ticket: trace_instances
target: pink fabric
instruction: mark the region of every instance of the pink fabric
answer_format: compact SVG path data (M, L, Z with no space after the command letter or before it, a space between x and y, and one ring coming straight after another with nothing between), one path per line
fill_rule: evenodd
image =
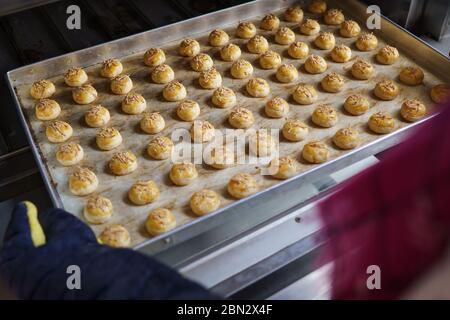
M381 162L339 186L331 196L320 204L321 214L324 225L324 231L329 239L325 253L336 262L332 278L332 297L336 299L390 299L398 297L406 287L436 261L446 247L450 232L450 105L443 107L443 112L423 124L409 137L402 143L383 155ZM369 276L366 271L369 265L378 265L381 270L381 290L369 290L366 285L366 281Z

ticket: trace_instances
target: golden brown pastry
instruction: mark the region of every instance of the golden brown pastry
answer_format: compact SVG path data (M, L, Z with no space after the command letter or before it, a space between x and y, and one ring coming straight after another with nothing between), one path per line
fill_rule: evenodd
M361 80L365 80L370 79L373 75L375 71L373 65L366 61L362 59L357 59L355 63L352 66L351 72L353 76L357 79Z
M345 19L345 17L341 10L339 9L329 9L325 14L324 16L324 20L326 24L331 25L339 25L343 23Z
M269 44L266 38L260 35L257 35L253 37L247 42L247 48L250 53L259 54L261 54L265 52L269 49Z
M249 39L255 36L257 31L255 26L253 23L249 22L240 22L236 30L236 35L240 38L245 39Z
M123 74L116 77L111 80L110 88L113 93L119 95L123 95L128 93L132 90L133 86L133 83L131 79L128 75Z
M66 73L64 77L65 82L68 86L73 87L77 87L82 85L86 83L88 79L88 77L85 71L81 68L70 68Z
M293 99L298 103L304 105L306 105L314 103L318 99L318 95L317 92L313 86L308 84L299 84L295 89L293 93Z
M279 28L280 22L279 18L272 14L268 14L261 19L260 27L261 29L271 31L275 30Z
M71 192L75 195L80 196L84 196L89 194L93 192L97 189L99 182L97 177L94 172L93 172L87 168L82 168L80 167L75 169L69 177L69 188Z
M99 148L106 151L111 150L117 147L121 144L123 140L121 135L119 131L112 127L108 127L110 128L104 128L100 129L96 136L96 143Z
M222 84L222 78L220 74L216 69L216 68L213 67L205 71L202 71L199 76L199 83L202 88L207 89L214 89L220 87Z
M212 102L216 107L223 108L227 108L235 106L237 101L236 96L233 90L229 88L225 87L218 87L213 93L212 98Z
M303 11L300 6L296 5L294 6L288 7L284 13L284 19L289 22L299 23L300 22L303 20L304 15Z
M282 27L276 32L275 37L275 41L279 44L284 45L288 45L294 42L295 42L295 34L290 28L286 27Z
M63 142L67 140L72 136L73 132L73 130L69 123L63 121L55 120L50 123L46 128L46 135L49 141L54 143L58 143Z
M320 14L324 13L327 9L327 5L325 1L321 0L312 0L308 6L308 10L310 13L319 14Z
M127 229L122 226L118 224L114 224L105 228L99 236L98 240L102 244L107 245L111 247L117 248L121 248L130 246L131 240L130 234Z
M419 120L425 116L427 111L426 107L422 101L417 98L413 99L406 99L402 104L400 112L402 116L406 121L410 122L414 122L418 120Z
M136 205L143 205L151 203L158 199L160 195L160 191L156 183L152 180L139 180L134 183L131 187L128 192L128 197L131 202Z
M220 146L214 147L208 155L209 157L205 159L205 162L212 167L216 169L224 169L233 165L234 163L234 153L228 148L222 145Z
M85 121L87 125L94 128L101 127L102 127L107 124L110 120L110 114L107 108L104 107L100 105L95 105L85 113Z
M352 149L358 146L359 142L359 134L357 130L353 128L349 127L341 129L339 129L335 134L333 137L333 141L335 145L342 149L346 150L348 149Z
M314 42L316 46L320 49L327 50L332 49L335 45L335 39L334 35L330 32L322 32L315 38Z
M269 165L273 170L274 168L274 173L271 175L275 178L284 180L292 177L296 174L297 170L297 163L293 158L286 156L283 157L272 159Z
M369 102L364 96L353 94L355 95L350 95L346 100L344 104L344 109L352 115L357 116L366 113L369 108L370 107Z
M34 82L30 89L30 95L35 99L42 99L51 97L54 93L55 93L56 89L54 85L51 81L45 79L41 79L41 80Z
M359 35L361 31L361 29L359 25L356 21L350 20L345 20L340 26L340 35L347 38L355 37Z
M43 121L48 120L52 120L57 118L61 112L61 108L59 104L54 100L43 98L45 99L41 99L36 103L35 108L35 112L36 116L38 119Z
M377 37L372 33L362 33L358 38L355 43L356 46L359 50L364 51L369 51L373 50L377 47L378 43Z
M227 188L229 194L233 197L237 199L241 199L249 196L257 192L259 188L257 183L253 176L247 173L237 173L229 180Z
M350 60L352 56L352 52L350 48L343 44L339 44L341 45L336 45L333 49L330 54L331 57L334 62L342 63L346 62Z
M170 171L169 176L171 180L175 185L180 186L185 186L189 184L195 180L198 176L198 172L197 171L195 165L189 162L185 162L181 163L178 163L173 165Z
M301 121L297 119L288 119L284 124L282 129L282 133L284 137L288 140L293 142L297 142L305 139L308 134L309 130L307 125Z
M85 104L89 104L93 102L97 99L98 94L96 90L92 85L87 84L79 87L75 87L72 92L72 96L74 101L78 104L84 105Z
M321 127L328 128L334 126L337 122L338 120L338 116L336 110L332 107L328 105L319 105L314 111L312 114L312 122Z
M267 102L265 106L265 112L268 117L275 118L281 118L285 116L289 113L289 105L286 100L278 96L277 96Z
M430 94L431 99L436 103L440 104L445 102L449 99L450 95L450 86L445 84L438 84L431 89Z
M154 67L158 66L162 64L166 61L166 57L164 52L162 49L158 48L150 48L145 52L144 57L144 62L147 66Z
M310 163L315 164L317 164L322 163L327 161L329 157L329 151L327 147L323 142L317 141L311 141L313 142L306 143L303 148L302 153L302 155L303 159Z
M182 83L176 80L174 80L166 85L163 90L163 96L167 101L172 102L179 101L185 99L187 95L187 93L186 89Z
M319 74L325 72L327 69L327 64L324 58L320 56L312 54L306 60L304 65L307 72L311 74Z
M82 147L77 143L72 142L68 142L70 143L61 144L58 149L56 153L56 158L59 163L64 166L70 166L74 165L78 163L82 160L84 156L84 152Z
M247 82L246 86L246 90L250 96L255 97L265 97L270 93L270 89L269 85L266 80L265 80L261 78L252 78Z
M223 46L229 42L229 37L227 33L223 30L219 29L214 29L209 35L209 43L211 46L218 47Z
M182 56L188 57L192 57L200 53L200 45L197 40L191 39L185 39L180 43L179 50L179 54Z
M253 125L255 120L253 114L249 109L242 107L236 107L230 114L228 118L228 121L232 127L239 129L246 129L252 126Z
M259 61L260 65L263 69L274 69L281 65L281 57L278 53L274 51L269 50L264 53L260 55Z
M146 101L143 96L137 93L133 92L131 92L126 95L122 101L121 106L123 112L129 114L135 115L144 112L147 106Z
M157 160L163 160L168 158L171 157L173 151L174 145L171 139L167 137L163 136L159 136L151 141L148 145L147 148L147 152L150 157Z
M191 138L194 143L199 143L208 142L214 139L215 133L215 129L213 125L209 122L207 121L198 120L193 123L190 129Z
M140 126L142 130L143 131L150 134L155 134L161 132L165 127L165 121L163 117L157 112L145 112L140 122Z
M289 46L288 51L289 56L290 56L295 59L302 59L308 56L309 52L309 48L307 44L303 42L294 42Z
M377 83L374 90L374 94L379 98L382 100L387 100L387 101L395 99L398 95L399 93L399 89L397 85L391 80L390 79L386 79Z
M298 72L296 68L293 64L282 64L282 65L278 67L276 75L277 80L284 83L289 83L297 80L298 78Z
M262 157L271 156L276 149L276 144L274 140L270 134L265 129L261 129L252 134L249 137L249 150L250 154L258 157Z
M190 208L196 215L201 216L205 215L218 209L220 205L220 198L218 194L214 191L206 189L196 192L191 196L190 203Z
M116 175L125 175L130 173L137 169L138 165L136 156L130 151L121 152L115 153L109 162L109 167L112 173Z
M89 197L84 208L84 216L87 221L92 224L102 224L106 222L111 218L113 211L113 206L111 201L107 198L100 195L96 195Z
M331 93L336 93L342 91L343 88L345 84L345 80L343 76L335 72L332 72L324 77L321 82L321 85L324 90Z
M400 73L399 76L400 81L408 85L414 86L418 85L422 83L424 78L424 74L422 70L420 68L412 66L408 66L408 67L403 68Z
M121 74L123 70L123 66L121 62L117 59L108 59L104 61L100 70L100 74L102 77L109 78L114 78Z
M157 66L151 71L151 78L154 83L160 84L164 84L169 83L169 82L174 80L175 76L173 69L168 65L166 64L161 64Z
M199 53L198 55L194 56L191 60L190 64L193 70L198 72L205 71L212 68L214 65L212 58L207 54L203 53Z
M395 121L391 115L387 112L380 111L382 112L377 112L372 115L369 119L368 123L369 127L373 132L381 134L386 134L392 132L395 128Z
M249 61L241 59L233 63L230 70L231 74L234 78L241 79L247 78L253 74L253 67L252 65Z
M179 118L184 121L192 121L196 119L200 114L200 107L197 102L196 102L192 100L185 100L179 103L176 111Z
M306 19L300 26L300 32L305 35L310 36L318 34L320 31L320 24L316 21L318 20L310 19Z
M221 48L220 53L222 59L229 62L231 61L235 61L240 58L241 54L241 49L237 45L230 43Z
M151 211L148 215L145 224L146 231L152 236L157 236L173 229L176 227L176 218L170 210L165 208L158 208Z
M379 50L376 56L377 61L382 64L389 65L390 65L396 62L399 57L399 53L397 49L397 48L387 45Z

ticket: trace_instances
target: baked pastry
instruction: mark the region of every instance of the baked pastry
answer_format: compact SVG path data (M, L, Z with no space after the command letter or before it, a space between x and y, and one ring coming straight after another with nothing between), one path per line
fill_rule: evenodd
M157 185L154 181L150 180L145 181L143 180L139 180L133 184L128 192L128 197L130 201L136 205L143 205L151 203L158 199L160 195L160 191Z
M378 43L377 37L372 33L362 33L358 38L355 43L356 46L359 50L364 51L369 51L373 50L377 47Z
M121 152L115 153L109 162L109 167L112 173L116 175L125 175L130 173L137 169L138 164L137 163L137 159L135 155L130 151Z
M168 65L166 64L162 64L157 66L151 71L151 78L154 83L160 84L164 84L168 83L173 80L174 80L175 76L173 69Z
M275 30L279 28L280 22L279 18L272 14L268 14L261 19L260 27L261 29L271 31Z
M280 66L279 66L276 73L276 77L278 81L285 83L289 83L297 80L298 78L298 72L296 68L293 64L284 64Z
M93 102L97 99L98 94L95 88L91 85L87 84L88 85L83 85L79 87L75 87L72 92L72 96L74 101L78 104L84 105L85 104L89 104Z
M230 71L231 74L234 78L241 79L247 78L253 74L253 67L252 65L249 61L241 59L232 64Z
M297 163L293 158L286 156L278 158L272 159L269 165L269 166L273 172L272 176L275 178L284 180L292 177L296 174L297 170Z
M449 99L450 95L450 86L445 84L438 84L431 89L430 94L431 99L436 103L440 104L445 102Z
M352 66L351 71L352 75L357 79L362 80L366 80L370 79L373 75L375 71L375 70L372 64L362 59L358 59Z
M119 75L111 80L111 84L110 85L111 91L115 94L121 95L126 94L131 91L133 87L133 83L131 79L128 75Z
M330 9L325 13L324 18L324 20L327 25L339 25L343 23L345 19L345 17L341 10L333 8L334 9Z
M66 73L64 77L65 82L68 86L72 87L76 87L80 86L84 84L88 81L88 77L85 71L81 68L70 68Z
M191 39L185 39L180 43L179 48L179 54L182 56L189 57L193 57L198 54L200 53L200 45L197 40Z
M220 53L222 59L229 62L231 61L235 61L240 58L241 54L241 49L237 45L230 43L221 48Z
M347 38L350 38L358 36L361 33L361 29L359 25L356 21L352 20L345 20L340 26L340 35Z
M269 44L267 40L264 36L260 35L257 35L248 40L247 44L247 48L250 53L259 54L261 54L265 52L269 49Z
M202 71L199 76L199 83L202 88L207 89L214 89L220 87L222 83L222 78L219 72L213 67L205 71Z
M205 71L212 68L214 65L212 58L207 54L203 53L199 53L198 55L194 56L191 60L190 64L193 70L198 72Z
M189 162L181 162L183 163L178 163L173 165L170 171L169 176L171 180L175 185L180 186L185 186L189 184L195 180L198 176L198 173L196 169L195 165Z
M111 247L118 248L126 247L130 246L131 240L130 234L127 229L122 226L118 224L114 224L105 228L99 236L98 240L102 244L107 245Z
M288 7L284 13L284 19L289 22L298 23L302 21L304 16L303 10L302 10L300 6L296 5L294 6Z
M57 118L61 112L61 108L59 104L54 100L43 98L45 99L41 99L36 103L35 108L35 113L37 118L44 121L47 120L52 120Z
M129 114L135 115L144 112L147 106L146 101L143 96L137 93L133 92L131 92L126 95L122 101L121 106L123 112Z
M426 107L422 101L416 98L414 99L408 99L404 101L401 107L400 113L401 113L402 118L409 122L414 122L418 120L419 120L425 116L427 111Z
M196 215L201 216L205 215L218 209L220 205L220 198L218 194L214 191L206 189L196 192L191 196L190 203L190 208Z
M87 221L92 224L101 224L107 222L111 218L113 211L113 206L111 201L107 198L100 195L96 195L89 197L84 208L84 216Z
M111 150L117 147L121 144L123 140L121 135L119 131L116 129L112 127L107 127L109 128L104 128L100 129L96 136L96 143L99 148L106 151Z
M310 163L315 164L317 164L322 163L327 161L329 157L329 151L327 147L323 142L317 141L311 141L313 142L306 143L303 148L302 151L302 155L303 159Z
M249 196L257 192L259 188L257 183L253 176L247 173L237 173L230 179L227 186L227 190L229 194L233 197L237 199L241 199Z
M167 137L163 136L159 136L151 141L148 145L147 148L147 152L150 157L157 160L163 160L168 158L171 157L173 151L174 145L171 139Z
M233 90L229 88L225 87L218 87L213 93L212 98L212 102L216 107L223 108L227 108L235 106L237 101L236 96Z
M390 65L396 62L399 57L399 53L397 49L397 48L387 45L379 50L376 56L377 61L382 64L389 65Z
M123 70L123 66L121 62L117 59L108 59L104 61L100 70L100 74L102 77L109 78L114 78L121 74Z
M312 0L308 6L308 10L310 13L319 14L320 14L324 13L327 9L327 5L325 1L321 0Z
M285 116L289 113L289 105L286 100L282 99L282 98L277 96L267 102L265 106L265 112L268 117L275 118L281 118Z
M310 36L318 34L320 31L320 25L317 20L311 19L306 19L300 26L300 32L305 35Z
M287 140L295 142L300 141L305 139L308 134L309 130L307 125L301 121L296 119L288 119L284 124L282 129L282 133L283 135Z
M184 121L192 121L196 119L200 114L200 107L197 102L196 102L192 100L185 100L179 103L176 111L179 118Z
M152 236L157 236L173 229L176 227L176 219L172 212L168 209L164 208L158 208L151 211L148 215L145 224L146 231Z
M281 65L281 57L278 53L274 51L269 50L264 53L260 55L259 60L260 66L264 69L274 69Z
M315 38L314 42L316 46L320 49L327 50L332 49L335 45L335 39L334 35L330 32L322 32Z
M257 31L255 26L253 23L249 22L242 22L238 24L236 31L236 36L243 39L249 39L255 36Z
M265 157L273 155L273 154L276 149L276 144L274 140L267 130L263 129L264 130L258 130L253 134L249 135L249 152L253 155L259 157Z
M408 85L414 86L418 85L422 83L424 78L424 74L422 70L420 68L412 66L408 66L408 67L403 68L400 73L399 76L400 81Z
M41 79L41 80L34 82L30 89L30 94L33 98L38 99L42 99L51 97L51 96L55 93L56 89L54 85L51 81L45 79Z
M343 44L339 44L341 45L336 45L333 49L330 54L331 57L334 62L342 63L346 62L350 60L352 56L352 52L350 48Z
M359 134L357 130L353 128L349 127L345 128L343 128L338 130L333 137L333 141L335 145L342 149L346 150L348 149L352 149L358 146L359 142Z
M376 133L382 134L386 134L392 132L395 128L395 121L393 117L387 112L380 111L375 113L370 117L368 121L368 125L371 130Z
M67 140L72 136L73 132L73 130L71 126L66 122L58 120L55 120L50 123L46 128L46 135L49 141L54 143L58 143L63 142Z
M333 126L336 124L338 120L338 116L336 110L332 107L328 105L320 105L313 111L312 115L312 119L313 123L321 127L328 128Z
M295 59L302 59L308 56L309 52L309 48L307 44L303 42L294 42L289 46L288 51L289 56L290 56Z
M75 169L69 177L68 182L69 180L69 188L71 192L75 195L80 196L84 196L89 194L93 192L97 189L99 181L96 175L89 169L80 167Z
M82 160L84 156L84 152L82 147L77 143L72 142L68 142L70 143L61 144L56 152L56 158L59 163L64 166L70 166L74 165L78 163Z
M223 46L229 42L229 37L227 33L223 30L219 29L214 29L209 35L209 43L211 46L218 47Z
M319 74L325 72L327 68L327 64L324 58L320 56L312 54L306 59L305 64L305 69L308 73L313 74Z
M250 96L255 97L265 97L270 93L270 89L269 85L266 80L265 80L261 78L252 78L247 82L246 86L246 90Z
M312 85L306 84L299 84L295 89L293 93L293 99L298 103L302 105L306 105L314 103L318 99L318 95L316 90Z
M162 49L158 48L150 48L145 52L144 57L144 62L147 66L154 67L158 66L162 64L166 61L166 57L164 52Z
M234 164L234 153L228 148L222 145L220 146L214 147L209 154L207 154L208 158L205 158L205 162L212 167L216 169L224 169Z
M237 107L229 114L228 121L232 127L239 129L246 129L250 127L254 124L255 120L253 114L249 109L242 107Z
M200 143L207 142L213 140L213 139L215 135L215 129L214 127L210 122L206 121L198 120L200 121L195 121L192 125L190 129L190 132L191 138L194 143Z
M290 28L286 27L282 27L276 32L275 37L275 41L279 44L284 45L288 45L294 42L295 42L295 34Z
M391 80L390 79L386 79L377 83L374 90L374 94L379 98L382 100L391 100L395 99L398 95L399 93L399 89L397 85Z
M347 97L344 104L344 109L352 115L357 116L366 113L369 108L370 107L369 102L364 96L354 94Z
M163 96L167 101L172 102L179 101L185 99L187 95L187 93L186 89L182 83L176 80L174 80L166 85L163 90Z
M345 84L345 81L343 76L335 72L332 72L324 77L321 81L321 85L324 90L331 93L336 93L342 91L343 88Z
M145 132L151 134L155 134L161 132L165 127L165 121L163 117L157 112L153 112L149 113L148 112L143 114L143 116L140 122L140 128Z
M95 105L85 113L85 121L87 125L94 128L101 127L102 127L107 124L110 120L110 114L107 108L104 107L100 105Z

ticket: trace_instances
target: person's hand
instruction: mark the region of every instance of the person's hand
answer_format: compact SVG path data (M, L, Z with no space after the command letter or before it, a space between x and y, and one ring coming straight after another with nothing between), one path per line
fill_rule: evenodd
M206 289L184 278L177 272L151 258L130 249L115 249L99 244L92 230L76 217L60 209L53 209L37 215L36 208L30 202L18 204L15 208L5 235L3 248L0 253L0 280L6 284L18 298L27 299L205 299L214 297ZM76 288L78 279L73 278L77 273L78 269L80 289Z

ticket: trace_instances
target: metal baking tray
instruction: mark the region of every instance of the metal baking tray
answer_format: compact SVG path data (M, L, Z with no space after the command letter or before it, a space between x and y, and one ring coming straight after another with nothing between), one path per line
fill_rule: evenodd
M268 184L267 188L252 196L242 200L231 202L210 215L189 220L174 230L163 235L148 239L134 247L152 255L170 248L176 248L191 239L189 249L175 250L167 260L180 260L199 250L203 250L218 240L225 240L285 212L299 203L303 191L302 187L350 164L397 144L411 129L429 118L410 125L405 124L393 133L372 139L357 149L340 154L324 164L313 166L291 179L277 183ZM36 133L30 124L30 119L24 111L20 89L42 78L50 78L61 75L71 66L92 67L108 58L124 58L142 53L149 47L176 43L187 36L204 39L206 33L215 28L233 29L240 20L257 20L263 15L270 12L277 12L299 1L281 0L260 0L230 8L149 31L19 68L7 73L7 79L19 114L46 186L55 206L60 207L64 205L50 172L48 162L39 144L37 137L40 133ZM411 34L382 16L380 31L373 31L382 40L398 47L402 55L406 57L405 63L415 63L425 69L427 81L427 91L434 84L441 82L450 83L450 60ZM345 15L364 25L366 18L366 8L355 0L346 1L328 1L329 6L343 9ZM319 78L313 78L316 83Z

